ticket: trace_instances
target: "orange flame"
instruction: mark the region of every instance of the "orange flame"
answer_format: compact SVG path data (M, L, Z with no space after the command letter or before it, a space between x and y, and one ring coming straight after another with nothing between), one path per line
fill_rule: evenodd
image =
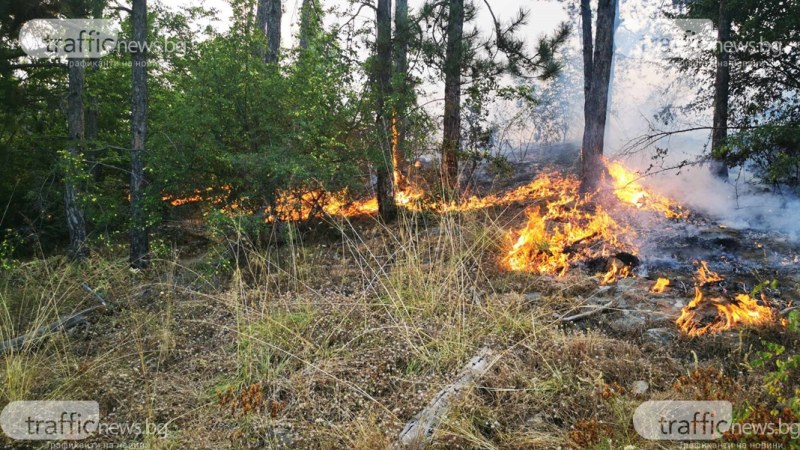
M620 225L599 206L594 206L594 211L588 213L585 200L578 194L579 181L573 177L560 177L554 174L546 174L539 177L527 186L527 195L544 201L545 205L531 207L528 211L528 220L526 226L521 230L512 234L515 241L505 258L505 263L511 270L563 276L572 264L598 257L608 257L611 253L611 249L628 249L632 252L632 246L621 241L621 237L631 234L630 230ZM630 276L630 268L612 267L612 274L608 274L603 278L611 281L619 276Z
M675 323L683 332L692 337L722 332L738 326L752 326L763 325L775 322L777 317L776 312L770 307L767 298L762 294L762 301L768 306L762 306L748 294L739 294L732 300L721 298L705 298L699 287L695 287L695 298L682 310L681 315Z
M724 277L709 269L706 261L695 262L698 267L695 277L696 283L694 299L682 309L681 314L675 323L683 332L692 337L729 330L740 325L747 326L762 325L775 322L778 317L776 313L772 308L766 296L762 293L761 300L766 306L761 305L748 294L740 294L731 300L723 298L705 298L699 286L723 281Z
M702 286L708 284L720 282L724 280L722 276L708 268L708 263L705 261L694 261L694 265L698 265L697 273L695 275L695 279L698 285Z
M644 188L637 180L641 177L637 174L629 170L621 164L617 162L608 162L606 166L613 180L614 186L614 192L618 199L625 203L632 205L639 209L654 211L662 213L665 217L673 219L685 218L689 215L682 207L675 202L665 197L653 193L647 192Z
M650 292L653 293L664 293L669 285L670 285L670 280L665 278L658 278L658 279L655 284L651 287Z
M614 257L611 261L611 267L606 274L605 274L600 282L600 285L608 285L617 281L621 278L626 278L631 276L631 267L621 263L622 262Z

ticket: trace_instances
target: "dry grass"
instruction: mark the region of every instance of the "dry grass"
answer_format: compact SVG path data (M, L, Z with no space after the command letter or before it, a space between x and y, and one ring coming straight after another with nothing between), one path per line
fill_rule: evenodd
M62 262L43 261L17 270L30 278L16 284L9 275L0 291L3 339L19 333L88 301L78 290L82 280L101 290L118 309L97 319L84 334L53 337L37 350L4 355L2 402L36 398L79 398L99 400L103 412L116 422L151 422L169 425L168 436L155 433L120 440L146 443L149 448L389 448L405 423L448 383L476 350L489 345L501 357L487 375L455 405L435 436L433 448L669 448L640 440L629 419L642 399L679 397L687 384L701 390L708 377L685 378L697 363L679 345L652 349L606 330L560 324L555 318L569 314L597 295L597 280L577 272L564 279L505 273L499 265L508 214L477 213L433 217L421 214L403 216L397 224L335 222L340 239L303 243L302 234L290 226L281 244L258 249L242 234L231 236L203 261L185 262L178 256L157 261L149 273L136 274L99 258L76 270ZM650 387L646 395L634 394L632 385L645 380ZM216 272L220 255L227 255L232 270ZM699 365L723 367L716 357L708 354ZM748 374L727 373L743 380Z

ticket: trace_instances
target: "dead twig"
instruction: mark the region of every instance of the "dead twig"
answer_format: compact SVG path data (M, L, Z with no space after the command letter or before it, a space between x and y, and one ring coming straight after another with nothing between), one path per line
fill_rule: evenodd
M586 318L600 313L609 309L615 304L613 300L606 304L595 307L589 311L574 315L573 316L563 317L558 320L560 322L571 322Z

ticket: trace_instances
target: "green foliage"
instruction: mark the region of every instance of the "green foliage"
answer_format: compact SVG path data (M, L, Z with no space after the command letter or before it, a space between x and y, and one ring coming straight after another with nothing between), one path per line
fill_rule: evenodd
M799 186L800 182L800 105L797 94L800 90L800 68L797 63L800 56L800 48L793 44L800 29L800 1L763 2L754 0L729 0L727 4L732 23L732 38L726 49L730 56L730 110L729 125L732 130L737 127L743 130L732 136L726 146L714 150L713 156L732 166L740 166L752 169L757 177L766 184ZM697 99L688 107L692 110L703 110L713 103L717 53L720 48L713 48L672 59L684 73L689 74L699 81ZM716 24L719 20L719 0L699 0L688 2L680 17L696 19L710 19Z
M358 142L361 132L357 98L351 88L357 68L345 64L332 36L321 35L306 51L296 53L293 63L284 66L264 64L254 49L261 39L237 33L213 38L199 45L197 58L187 64L188 75L176 80L177 85L163 107L155 111L152 165L159 168L153 179L154 189L181 195L190 195L199 189L211 188L214 196L225 195L224 203L233 203L250 212L274 206L278 191L312 187L336 191L364 179L359 164L365 157L363 146Z
M800 354L788 354L785 346L772 342L764 342L765 349L759 352L757 358L749 364L754 368L764 367L771 369L766 373L764 388L777 402L790 409L795 416L800 416L800 385L798 381L800 377ZM794 334L800 333L800 312L795 310L790 313L787 319L787 332Z
M749 168L765 183L771 185L779 185L800 186L800 126L769 125L748 131L741 132L730 138L727 145L714 151L714 156L726 161L730 166L743 166Z

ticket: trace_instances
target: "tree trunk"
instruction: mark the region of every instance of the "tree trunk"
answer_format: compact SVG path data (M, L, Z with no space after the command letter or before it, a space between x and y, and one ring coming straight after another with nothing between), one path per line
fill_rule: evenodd
M131 267L138 268L147 268L149 264L149 240L143 201L143 190L145 182L144 165L143 159L145 150L147 110L147 56L143 46L146 40L147 30L147 0L132 0L132 18L133 40L138 43L136 50L132 56L132 137L130 199L131 205L130 260Z
M391 111L386 101L390 98L391 90L392 48L391 37L391 0L378 0L378 5L376 13L376 40L375 73L374 80L376 84L377 104L377 133L382 155L382 160L377 169L377 185L376 189L380 215L383 220L392 220L396 215L396 205L394 199L392 176Z
M591 81L593 77L593 46L592 21L591 0L581 0L581 11L583 52L584 76L584 93L585 97L584 102L585 116L586 114L586 109L589 104L588 100L590 95Z
M443 128L442 161L442 178L445 189L452 195L457 194L458 188L458 154L460 143L461 71L464 57L463 38L464 12L464 0L449 0L448 8L447 41L444 66L445 76L445 98Z
M599 0L596 33L591 68L591 82L589 88L589 93L585 101L585 125L581 157L582 165L581 193L596 193L601 187L605 172L603 161L604 144L609 94L609 87L613 57L614 43L614 28L616 5L616 0Z
M82 148L84 144L84 104L83 97L85 74L83 63L84 59L70 59L68 65L68 85L67 112L68 132L70 143L68 151L69 158L65 165L65 176L64 197L68 231L70 240L68 254L71 259L81 261L89 254L86 245L87 233L84 212L80 200L80 190L77 184L82 171Z
M86 117L85 132L87 143L88 153L96 158L97 156L94 151L96 148L96 142L99 132L98 118L99 120L99 109L98 100L96 95L88 95L87 100L88 104L86 112ZM91 170L91 174L95 182L99 182L102 176L99 165L94 165ZM90 66L93 74L99 70L99 59L90 59Z
M311 36L315 33L318 25L318 5L315 0L302 0L301 10L299 38L299 48L307 50Z
M406 139L406 132L408 124L407 114L409 105L411 101L411 93L409 88L407 55L410 36L408 17L408 0L396 0L395 7L395 34L394 57L395 71L394 78L395 82L394 91L396 98L395 114L393 118L392 149L392 156L394 168L394 186L400 192L407 187L406 173L407 174L405 161L407 156Z
M263 58L266 63L272 63L277 62L280 48L282 7L281 0L258 0L256 18L258 29L267 36L267 48L263 53Z
M710 168L713 175L724 180L728 180L728 167L724 161L713 157L713 151L725 145L727 138L729 106L730 64L730 56L724 46L731 40L731 22L727 6L727 0L720 0L718 32L718 50L716 75L712 140L712 157Z

